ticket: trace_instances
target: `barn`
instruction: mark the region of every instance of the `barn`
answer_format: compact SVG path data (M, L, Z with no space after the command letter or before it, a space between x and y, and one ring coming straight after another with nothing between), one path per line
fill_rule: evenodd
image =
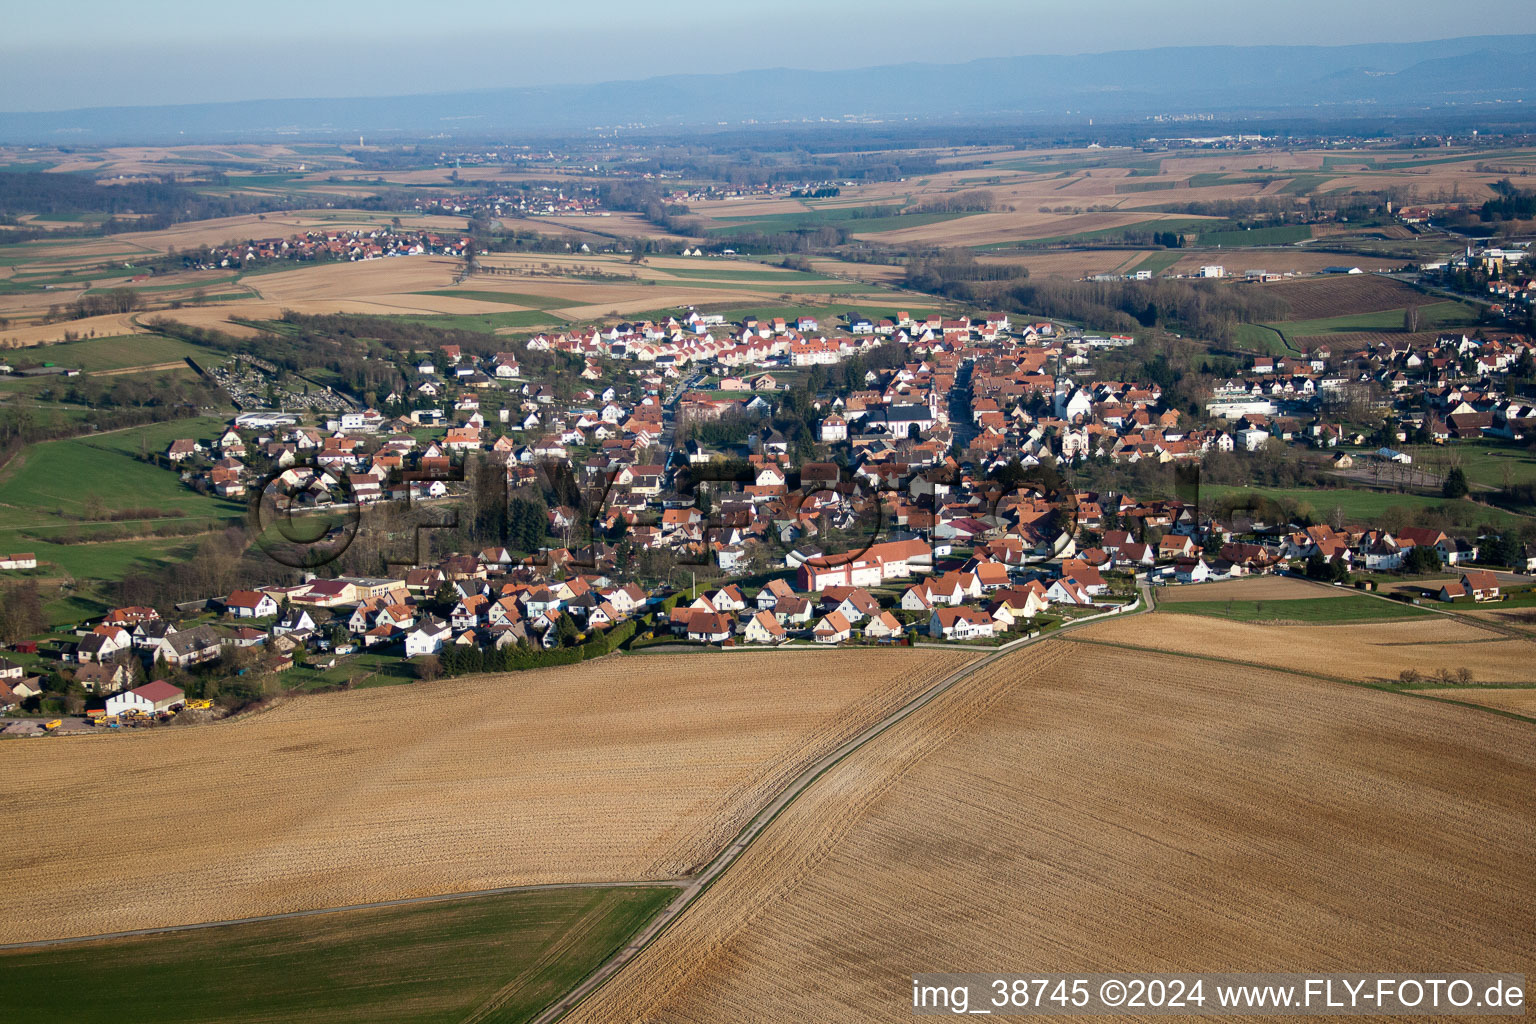
M157 680L108 698L106 702L106 711L109 716L135 711L151 714L171 709L186 702L184 692L179 688L163 680Z

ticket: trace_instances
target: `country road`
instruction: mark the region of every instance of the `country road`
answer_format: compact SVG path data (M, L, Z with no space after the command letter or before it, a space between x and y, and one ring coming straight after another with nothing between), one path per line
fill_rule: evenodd
M532 1024L548 1024L560 1018L636 958L641 951L673 922L748 849L768 825L827 771L975 673L1021 650L1104 618L1099 616L1069 623L1052 632L1018 642L1013 646L987 654L949 675L899 709L866 728L807 768L755 815L729 845L696 874L682 878L621 881L553 883L503 887L420 896L233 919L59 938L0 944L0 950L54 947L88 942L187 932L340 913L527 892L581 888L676 887L680 893L624 946L577 985L533 1019ZM1139 581L1139 603L1129 616L1154 610L1150 586Z
M748 823L741 833L699 873L686 881L680 894L634 938L561 999L557 1000L532 1020L531 1024L553 1024L637 957L642 950L673 922L750 847L763 830L787 807L827 771L976 672L1020 650L1100 619L1096 618L1065 625L1054 632L1026 640L1018 646L984 656L956 671L904 706L871 725L806 769ZM1150 586L1139 582L1140 600L1136 610L1127 614L1142 614L1153 609Z

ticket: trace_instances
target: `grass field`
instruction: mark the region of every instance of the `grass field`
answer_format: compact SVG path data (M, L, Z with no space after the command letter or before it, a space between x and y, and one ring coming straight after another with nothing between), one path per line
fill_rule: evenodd
M807 211L756 216L729 217L726 223L706 229L709 235L726 237L747 233L778 233L829 225L840 226L859 234L876 233L943 222L968 215L964 213L917 213L903 214L899 204L884 206L850 207L833 207Z
M211 354L209 350L175 339L156 335L145 334L129 336L98 338L56 344L25 355L66 367L75 367L87 372L156 365L183 359L189 356L195 359L205 359Z
M190 933L140 937L34 950L0 952L0 1022L191 1024L261 1020L306 1022L458 1022L474 1012L501 1024L526 1021L606 958L676 893L665 886L537 891L232 926Z
M1182 614L1206 616L1244 622L1274 622L1278 621L1321 624L1378 621L1406 618L1420 618L1433 614L1420 608L1361 595L1347 595L1340 597L1314 597L1283 599L1230 599L1199 601L1178 601L1167 606L1167 611Z
M242 514L243 505L199 494L182 484L176 473L133 458L143 444L151 454L159 454L173 437L206 437L222 420L191 420L166 423L109 434L38 443L31 446L0 472L0 504L6 528L72 525L60 515L81 516L94 495L106 509L146 507L180 511L189 516L225 516Z
M245 515L245 507L239 503L200 494L182 485L176 473L134 458L142 450L159 454L177 437L212 439L226 422L213 417L173 421L95 435L32 445L0 470L0 551L33 551L39 559L78 579L115 580L133 572L154 568L184 554L192 542L185 538L153 538L66 544L49 540L74 530L87 537L108 526L82 520L91 498L99 498L104 510L151 507L163 511L179 510L183 515L150 522L126 520L118 524L123 530L147 532L158 522L218 524Z
M1203 246L1242 247L1251 246L1283 245L1312 238L1312 229L1306 225L1285 225L1250 229L1203 232L1199 234L1198 243Z
M1310 320L1301 320L1270 323L1265 325L1282 333L1293 343L1299 338L1323 337L1327 335L1366 332L1386 333L1400 331L1403 325L1404 308L1391 309ZM1478 321L1477 309L1467 304L1454 301L1445 301L1419 307L1420 330L1437 330L1455 326L1474 326Z
M0 920L0 942L80 935L513 885L677 878L708 862L778 788L826 752L972 658L955 650L608 657L576 667L306 696L243 720L200 727L4 746L9 769L30 784L7 801L8 828L0 835L0 855L15 865L69 862L69 871L33 872L27 886L13 889ZM79 812L68 829L56 828L63 788ZM815 672L789 660L814 657ZM119 798L130 779L137 799Z
M1177 250L1164 251L1151 253L1133 266L1123 272L1130 274L1144 271L1157 275L1172 267L1184 255Z
M1201 495L1215 499L1235 494L1244 496L1253 495L1293 502L1299 507L1304 505L1321 517L1339 508L1350 523L1368 524L1394 507L1408 512L1438 510L1448 507L1453 519L1473 524L1484 521L1507 525L1529 521L1504 510L1467 502L1450 502L1442 498L1411 494L1400 494L1349 488L1248 488L1226 485L1205 485Z
M1421 970L1424 963L1503 964L1529 975L1536 967L1527 925L1507 912L1536 900L1536 870L1526 842L1536 824L1528 783L1536 768L1531 726L1480 712L1261 670L1242 672L1183 659L1071 643L1063 638L1022 651L968 679L837 766L776 819L736 864L625 970L566 1019L576 1024L751 1020L763 1024L901 1022L913 1017L907 981L914 970L965 971L990 963L1026 964L1039 971L1289 970L1304 962L1314 970Z
M1297 355L1300 351L1287 344L1284 335L1273 328L1262 324L1237 324L1236 339L1240 347L1259 354L1268 354L1276 356Z
M1412 446L1404 449L1414 457L1416 463L1429 463L1441 459L1448 465L1452 459L1457 460L1470 483L1496 488L1504 487L1506 475L1510 483L1518 484L1536 481L1536 452L1528 447L1490 441L1457 441L1451 446Z

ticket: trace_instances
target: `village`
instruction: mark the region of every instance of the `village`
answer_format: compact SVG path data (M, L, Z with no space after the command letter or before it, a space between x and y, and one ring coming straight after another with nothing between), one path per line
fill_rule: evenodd
M340 571L338 565L273 566L271 576L170 609L129 605L77 625L68 640L23 641L0 667L0 705L26 713L49 696L43 677L66 678L86 716L18 719L4 730L13 736L144 725L213 709L215 696L251 692L240 681L304 676L351 685L388 671L417 678L532 667L660 645L1003 645L1150 601L1149 588L1278 573L1370 586L1364 573L1450 573L1422 590L1422 600L1474 603L1501 600L1510 585L1490 569L1536 570L1536 552L1511 537L1309 515L1186 494L1150 499L1090 482L1122 469L1196 469L1217 454L1254 459L1282 448L1334 451L1333 468L1405 458L1349 423L1334 396L1366 392L1394 442L1531 437L1536 409L1503 393L1501 375L1533 358L1527 338L1442 336L1432 346L1311 352L1305 359L1259 357L1211 394L1199 427L1150 380L1098 379L1095 361L1133 345L1130 336L1094 335L1047 321L1016 324L1008 315L866 317L851 309L825 325L813 314L734 319L687 309L667 318L545 333L479 356L452 344L400 357L408 384L387 396L388 413L343 402L240 413L217 435L176 439L157 459L191 488L295 516L465 507L472 481L492 472L504 499L479 547L440 549L461 536L445 529L406 563L378 558L379 575ZM582 369L576 382L534 379L523 365L535 353L557 353ZM17 552L0 569L35 567L35 556Z

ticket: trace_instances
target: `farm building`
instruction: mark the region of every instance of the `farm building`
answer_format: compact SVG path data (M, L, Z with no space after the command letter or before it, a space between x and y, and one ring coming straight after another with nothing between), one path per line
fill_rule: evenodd
M116 715L134 711L150 714L168 710L184 703L185 695L181 689L163 680L157 680L108 698L106 702L107 715Z

